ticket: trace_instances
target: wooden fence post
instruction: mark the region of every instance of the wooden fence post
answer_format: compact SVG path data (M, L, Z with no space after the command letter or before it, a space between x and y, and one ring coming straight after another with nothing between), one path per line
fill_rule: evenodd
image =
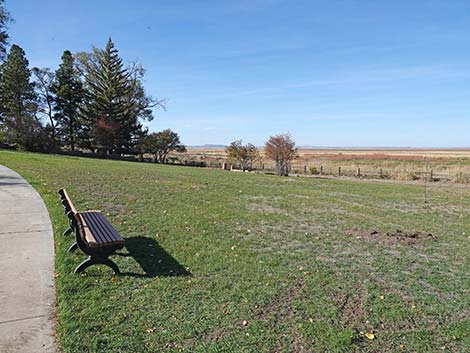
M307 167L308 166L304 165L304 174L307 174Z
M338 176L341 176L341 167L338 167Z
M381 179L383 176L383 171L381 167L379 173Z
M358 168L357 173L357 177L361 177L361 170L362 169Z
M323 166L320 166L320 175L323 175Z

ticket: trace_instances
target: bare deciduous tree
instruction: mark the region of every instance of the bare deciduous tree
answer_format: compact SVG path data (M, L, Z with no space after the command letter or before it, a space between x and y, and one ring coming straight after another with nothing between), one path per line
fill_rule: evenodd
M144 137L142 142L143 150L147 153L151 153L154 157L154 161L157 163L166 163L168 155L171 151L182 152L186 152L186 148L181 142L179 137L177 133L170 130L171 129L167 129L160 132L150 134Z
M48 122L51 135L52 139L55 139L56 135L56 125L53 118L53 103L54 99L53 94L51 90L52 83L54 79L54 73L48 68L41 68L33 67L32 72L34 77L34 81L38 99L37 100L37 112L39 119L45 118Z
M242 140L233 141L226 149L226 152L230 159L239 163L243 171L251 170L254 162L259 161L260 157L258 150L254 145L249 143L245 145L242 144Z
M266 157L275 161L277 174L280 176L287 176L288 174L291 163L297 156L297 149L293 140L290 134L278 134L280 135L271 136L265 145L265 151Z

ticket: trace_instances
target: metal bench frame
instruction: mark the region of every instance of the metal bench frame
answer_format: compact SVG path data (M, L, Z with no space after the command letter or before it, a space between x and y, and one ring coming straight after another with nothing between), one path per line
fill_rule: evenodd
M64 232L64 236L67 236L75 232L75 243L70 246L67 252L71 253L78 248L89 257L79 264L74 271L76 273L81 273L87 268L93 265L100 264L108 266L113 270L115 274L120 274L120 271L116 263L108 257L114 254L116 250L121 249L123 245L111 246L106 246L94 248L89 247L87 243L84 239L83 223L79 213L73 210L67 199L66 193L62 188L59 192L64 210L69 222L69 228Z

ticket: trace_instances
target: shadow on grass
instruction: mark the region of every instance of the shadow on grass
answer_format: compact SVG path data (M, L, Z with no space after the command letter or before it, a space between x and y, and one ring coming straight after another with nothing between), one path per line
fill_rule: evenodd
M147 237L139 236L137 237L125 238L125 246L128 251L128 254L117 253L118 256L133 257L143 270L144 274L126 272L120 273L125 276L144 277L152 278L162 276L191 276L192 274L172 256L161 247L155 239Z

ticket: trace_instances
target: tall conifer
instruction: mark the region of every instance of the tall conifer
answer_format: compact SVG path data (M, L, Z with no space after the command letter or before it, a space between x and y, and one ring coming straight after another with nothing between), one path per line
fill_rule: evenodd
M89 122L91 129L92 142L96 148L107 152L125 152L131 148L133 135L141 128L137 118L133 112L135 101L131 99L133 90L130 74L119 55L111 39L109 39L105 49L97 52L97 60L87 68L86 84L88 89L86 102L83 111L84 115Z
M55 94L54 105L54 118L57 122L59 135L68 147L73 151L77 144L77 139L81 138L82 124L79 114L79 108L83 101L83 90L82 83L74 65L74 59L70 51L66 50L62 56L62 62L56 72L54 82L50 90Z
M4 59L5 55L9 37L7 30L8 23L12 21L11 17L4 5L4 0L0 0L0 59Z
M31 73L28 67L29 63L22 48L17 45L13 45L5 61L1 66L0 85L0 120L4 134L7 138L9 143L13 143L25 148L32 149L35 142L34 137L40 126L34 117L36 110L36 95L34 89L34 85L30 80Z

